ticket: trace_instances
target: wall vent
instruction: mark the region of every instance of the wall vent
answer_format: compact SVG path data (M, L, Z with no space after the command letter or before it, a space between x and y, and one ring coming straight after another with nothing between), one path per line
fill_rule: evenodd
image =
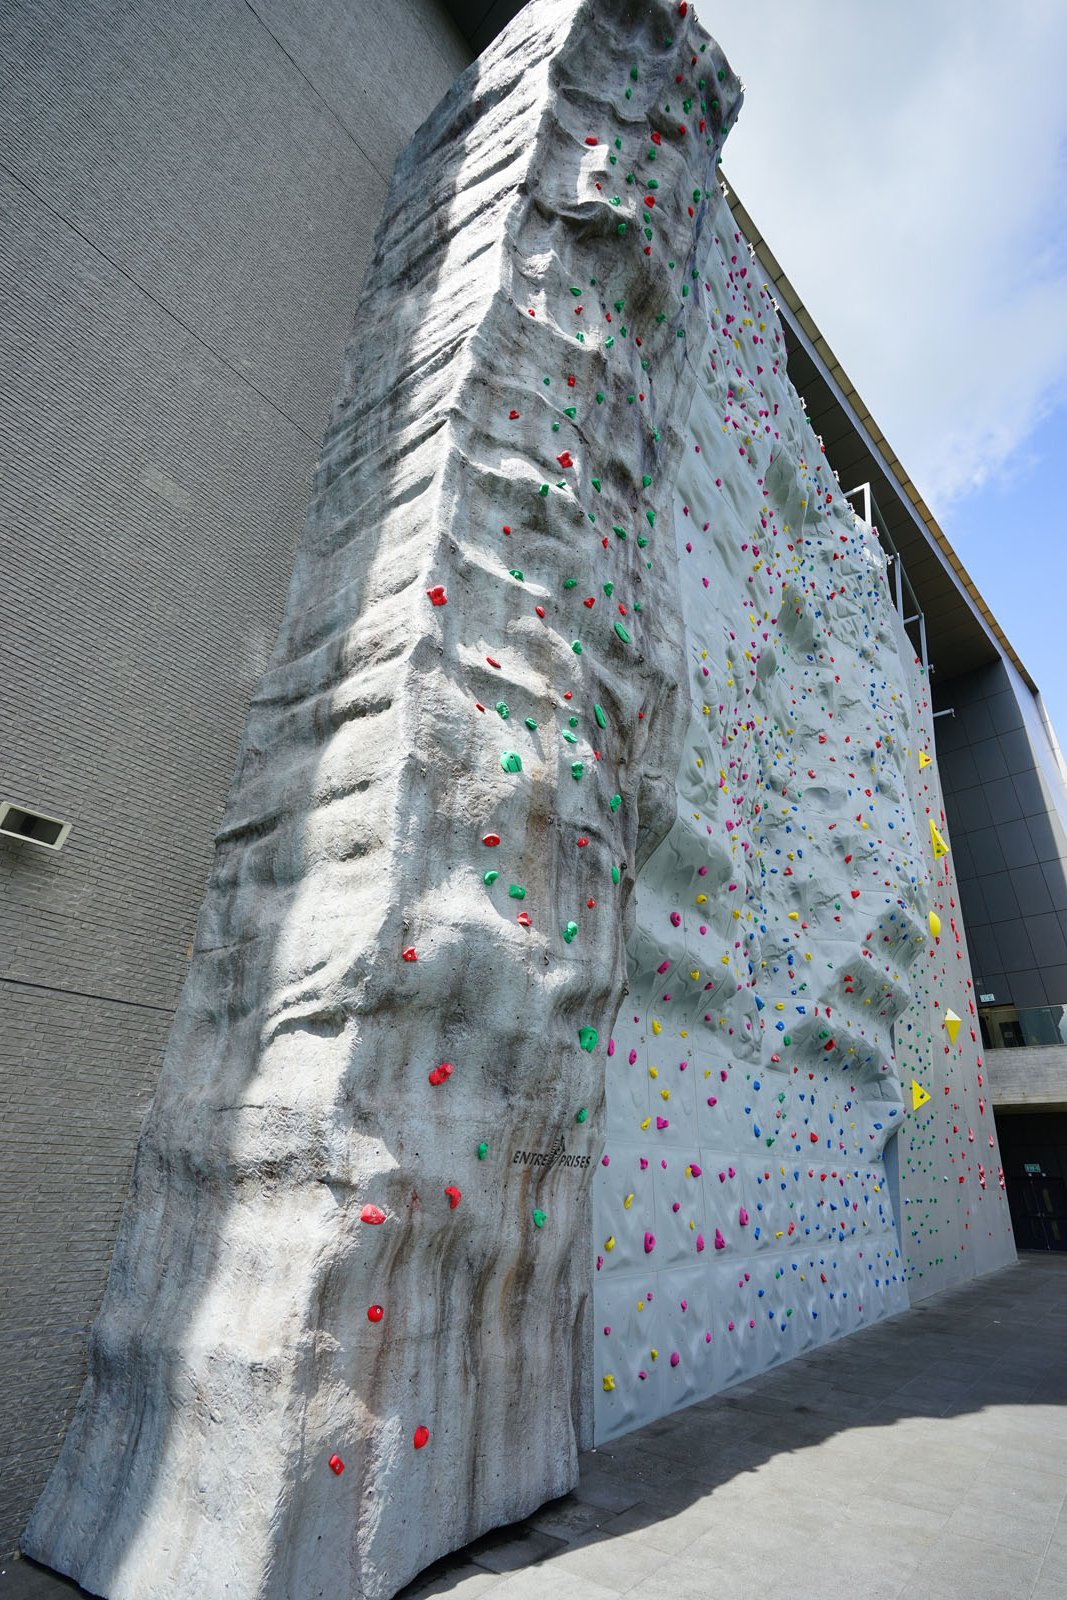
M11 801L0 801L0 840L11 839L53 851L61 850L71 830L72 823L40 812Z

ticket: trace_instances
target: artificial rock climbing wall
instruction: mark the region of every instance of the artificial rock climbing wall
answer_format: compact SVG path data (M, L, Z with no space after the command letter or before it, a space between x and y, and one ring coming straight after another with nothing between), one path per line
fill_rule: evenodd
M728 213L724 213L692 278L687 350L698 377L674 499L690 707L671 831L638 876L636 926L628 944L630 988L609 1044L606 1148L594 1182L596 1433L601 1441L906 1306L913 1297L1014 1258L991 1113L982 1097L969 966L950 880L926 683L890 598L882 550L843 497L785 371L783 338L768 287ZM631 152L638 184L646 184L653 148ZM957 1040L953 1006L969 1018Z
M438 1555L570 1488L591 1429L591 1170L603 1147L605 1048L623 993L635 871L670 826L686 705L672 498L696 376L685 339L698 322L690 277L721 202L714 161L740 94L726 63L683 6L551 0L524 13L459 81L399 161L322 457L279 640L250 710L187 982L141 1143L103 1307L90 1339L88 1379L58 1464L22 1541L25 1551L113 1600L176 1600L224 1591L236 1600L296 1600L326 1592L383 1600ZM640 189L629 172L636 146L656 152Z
M931 934L912 970L913 1001L895 1028L896 1057L909 1115L899 1138L900 1222L910 1296L913 1300L1015 1260L1015 1249L993 1112L986 1086L973 980L953 867L951 841L938 774L933 720L926 674L916 662L912 669L912 696L917 722L916 756L908 770L917 827L927 833Z

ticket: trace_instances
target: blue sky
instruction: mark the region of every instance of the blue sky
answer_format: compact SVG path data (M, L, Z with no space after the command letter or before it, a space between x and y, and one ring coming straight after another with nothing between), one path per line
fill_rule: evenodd
M705 2L699 12L746 86L740 122L728 140L723 167L1042 691L1062 745L1067 745L1067 97L1067 0L763 0L759 6Z

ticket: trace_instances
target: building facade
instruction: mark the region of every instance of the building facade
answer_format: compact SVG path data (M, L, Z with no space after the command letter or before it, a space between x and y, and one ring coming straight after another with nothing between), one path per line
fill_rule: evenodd
M156 6L34 0L4 14L8 226L0 260L6 303L7 430L14 466L3 487L12 539L6 594L2 801L17 809L0 847L0 1053L9 1152L0 1196L6 1251L0 1390L0 1545L12 1549L58 1452L84 1373L85 1339L102 1294L135 1146L181 985L247 700L270 655L315 458L394 157L470 58L508 19L503 7L472 18L423 0L384 15L360 1ZM892 554L902 617L924 672L936 668L929 705L966 933L973 948L984 1067L1001 1130L1020 1244L1062 1247L1067 1049L1060 1020L1067 995L1063 769L1034 688L742 207L733 210L780 307L792 374L832 468ZM980 1250L962 1260L923 1225L912 1294L983 1268ZM35 845L18 813L72 824L58 852Z

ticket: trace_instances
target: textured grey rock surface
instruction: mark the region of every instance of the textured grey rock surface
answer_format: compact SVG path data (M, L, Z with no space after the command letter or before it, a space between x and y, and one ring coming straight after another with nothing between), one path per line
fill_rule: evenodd
M276 654L252 703L187 984L141 1144L82 1398L59 1462L22 1542L27 1553L115 1600L350 1594L384 1600L434 1557L568 1489L590 1430L590 1168L602 1145L604 1046L625 985L625 937L635 868L671 824L685 706L671 494L694 377L685 357L685 278L718 199L712 164L737 85L699 27L672 7L556 3L530 8L459 81L399 162L322 458ZM653 140L660 164L659 203L628 183L614 143ZM676 83L699 63L719 95L706 107Z

